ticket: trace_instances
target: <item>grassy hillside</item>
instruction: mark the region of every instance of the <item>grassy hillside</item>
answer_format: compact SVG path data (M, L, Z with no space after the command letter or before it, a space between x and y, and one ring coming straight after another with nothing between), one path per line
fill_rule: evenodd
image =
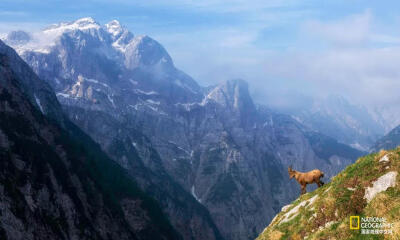
M332 178L331 182L312 192L305 194L290 204L282 208L281 212L272 220L270 224L260 235L256 240L299 239L342 239L400 239L400 178L399 174L400 168L400 147L391 151L383 151L362 157L339 174ZM394 224L389 227L377 228L365 226L367 222L365 217L377 217L386 219L385 223ZM356 230L350 228L350 216L359 216L361 228ZM364 234L368 230L374 230L374 234ZM352 227L357 227L357 222L352 220ZM375 234L375 230L383 230L383 233ZM390 231L386 235L384 230Z

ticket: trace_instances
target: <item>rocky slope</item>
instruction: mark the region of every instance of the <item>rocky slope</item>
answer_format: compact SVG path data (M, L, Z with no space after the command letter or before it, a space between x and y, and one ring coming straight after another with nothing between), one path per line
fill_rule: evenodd
M43 31L40 35L51 40L44 43L40 39L17 42L13 45L32 68L56 90L57 96L69 118L100 144L103 150L130 173L145 191L158 200L174 226L186 239L219 239L219 231L225 239L250 239L255 237L282 206L296 197L299 190L297 185L288 180L286 168L291 163L295 169L303 170L321 167L329 178L356 159L362 153L321 134L307 130L304 126L289 116L277 113L265 107L255 105L248 91L247 83L241 80L231 80L212 87L202 88L189 76L177 69L168 53L159 43L147 36L135 36L115 21L102 26L89 17L74 22L55 25Z
M48 84L38 78L25 62L10 48L0 41L0 203L0 239L177 239L181 239L180 235L174 230L156 202L140 190L137 185L120 166L116 164L83 132L63 116L60 105Z
M362 157L339 174L333 178L331 182L313 192L305 194L290 204L283 207L280 213L276 215L269 225L259 236L257 240L278 239L400 239L400 221L399 217L400 211L400 179L399 175L400 167L400 147L391 151L383 151ZM360 216L360 229L350 229L350 216ZM369 225L367 223L384 223L393 225L384 227ZM352 220L352 227L357 227L357 222ZM376 235L375 230L384 230ZM366 221L364 217L373 217ZM364 233L368 230L368 234Z
M376 142L371 148L371 151L378 151L382 149L392 149L400 145L400 126L397 126L386 135L378 140Z

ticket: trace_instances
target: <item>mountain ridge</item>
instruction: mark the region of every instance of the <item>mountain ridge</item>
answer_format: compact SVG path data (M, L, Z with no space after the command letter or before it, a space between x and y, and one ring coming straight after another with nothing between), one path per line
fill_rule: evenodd
M377 140L375 144L371 147L370 152L377 151L384 149L391 149L395 148L400 145L400 126L398 126L393 129L387 134L381 138Z
M40 46L37 50L27 50L30 44L16 46L23 57L36 73L53 87L64 110L71 120L93 138L112 159L127 170L148 193L168 175L183 190L182 195L190 194L190 202L196 201L193 206L204 207L211 217L212 221L195 213L188 218L181 219L173 200L162 198L159 191L151 193L160 202L175 228L187 239L218 238L218 232L226 239L249 239L257 236L264 226L264 222L272 218L281 206L296 196L298 188L286 178L286 167L291 164L300 170L322 167L328 178L356 159L331 152L317 154L316 147L326 141L332 143L330 138L320 137L317 145L313 145L307 135L308 129L288 115L278 113L263 106L255 105L248 91L247 83L241 80L230 80L208 88L201 87L188 75L179 70L171 63L161 61L163 56L169 53L160 48L161 44L143 44L143 51L137 48L131 52L143 54L125 54L113 46L112 34L103 29L95 27L84 31L78 30L65 32L44 52ZM151 179L138 173L143 170L155 173ZM209 227L206 236L200 229L201 223ZM165 189L165 196L169 196L176 188ZM189 230L182 224L194 220ZM132 58L133 65L126 64L125 57ZM142 157L142 161L137 161L137 153ZM213 229L214 222L218 230Z
M284 206L259 236L256 240L301 239L395 239L400 238L398 215L400 203L400 181L398 174L400 167L400 148L371 154L360 158L337 175L328 183L314 191L303 195L288 205ZM385 218L387 224L394 224L389 228L372 228L374 230L383 230L378 235L370 230L371 228L358 224L355 230L349 228L351 216L358 216L363 224L364 217L377 218ZM384 230L390 230L390 233L384 233ZM351 223L354 227L357 223Z
M124 170L107 157L97 144L66 118L62 115L61 107L48 84L39 79L22 59L10 48L0 41L0 154L1 158L0 185L1 212L0 217L0 237L6 239L145 239L153 238L162 239L181 239L180 235L174 230L156 202L138 188L137 184L129 178Z

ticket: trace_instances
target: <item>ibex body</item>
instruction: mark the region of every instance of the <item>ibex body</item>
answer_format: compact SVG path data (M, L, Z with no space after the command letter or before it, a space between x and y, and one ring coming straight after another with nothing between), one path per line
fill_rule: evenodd
M290 167L288 169L290 179L294 177L301 186L301 194L307 193L306 192L306 185L309 184L315 183L320 187L325 184L321 181L321 179L324 175L325 174L321 171L317 169L311 170L313 171L305 172L305 173L294 170Z

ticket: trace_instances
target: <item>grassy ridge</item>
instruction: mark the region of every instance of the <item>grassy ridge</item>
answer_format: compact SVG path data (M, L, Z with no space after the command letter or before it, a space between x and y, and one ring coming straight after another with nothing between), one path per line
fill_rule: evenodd
M369 202L365 198L365 192L368 187L372 187L374 182L380 177L390 172L396 172L400 173L400 147L391 151L383 151L365 156L360 158L353 164L349 166L343 171L333 178L331 182L312 192L303 195L289 205L284 207L280 213L272 220L270 224L259 236L256 240L301 239L400 239L400 177L398 173L394 187L390 187L379 193ZM394 223L393 234L389 235L361 234L361 230L351 230L349 227L350 216L355 215L359 216L382 217L386 218L388 223ZM384 156L388 157L388 161L380 161Z

